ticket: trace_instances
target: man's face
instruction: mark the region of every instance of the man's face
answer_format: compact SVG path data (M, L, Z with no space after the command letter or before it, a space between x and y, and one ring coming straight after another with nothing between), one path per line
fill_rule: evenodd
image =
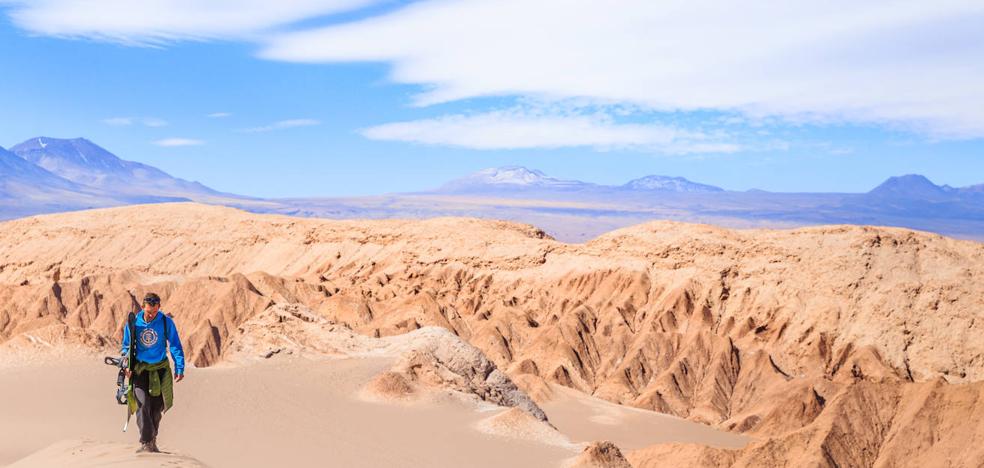
M145 302L143 306L144 311L152 315L156 314L159 310L160 308L160 304L153 304Z

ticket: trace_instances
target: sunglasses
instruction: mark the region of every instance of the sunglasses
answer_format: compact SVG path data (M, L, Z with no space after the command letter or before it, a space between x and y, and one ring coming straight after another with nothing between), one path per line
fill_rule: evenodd
M143 303L147 305L155 306L160 304L160 301L152 300L145 300Z

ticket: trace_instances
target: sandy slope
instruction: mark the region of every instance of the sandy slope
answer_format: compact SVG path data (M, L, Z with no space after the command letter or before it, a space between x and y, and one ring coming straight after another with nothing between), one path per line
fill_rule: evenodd
M984 372L984 245L901 229L831 226L782 231L738 231L660 221L617 231L580 246L555 242L533 227L510 223L450 218L419 221L333 221L257 215L188 203L124 208L39 217L0 224L0 352L10 356L22 350L105 346L117 339L122 319L146 290L158 291L184 334L190 360L203 367L232 359L254 320L283 305L303 304L321 319L368 336L400 335L430 325L446 328L477 348L485 358L542 403L550 383L573 388L615 403L659 411L756 438L742 451L697 446L693 455L726 466L755 459L825 465L889 466L919 459L914 454L960 461L984 457L979 445L984 429L960 415L979 415ZM450 383L478 395L509 401L478 369L492 369L486 365L465 366L466 375L450 376L451 362L426 353L405 361L404 372L419 364L436 365L413 385ZM672 460L656 449L629 453L639 463ZM271 341L269 353L292 348L292 343ZM319 344L317 339L301 342L303 348Z
M637 440L710 443L724 440L741 447L744 438L694 423L641 410L622 408L572 390L551 387L550 412L563 422L559 432L544 412L476 349L442 328L426 327L406 334L379 338L367 337L327 321L302 306L275 306L247 322L223 364L203 369L189 369L187 381L177 384L177 406L166 416L159 442L165 455L134 454L136 428L125 434L118 432L123 409L111 399L116 368L102 365L99 355L83 348L35 351L24 361L25 354L0 356L0 415L0 437L6 443L0 453L0 464L15 460L14 466L100 466L116 463L138 466L268 466L288 463L298 466L564 466L576 460L587 443L600 436L632 448ZM601 421L584 408L605 408L610 417ZM634 412L635 420L621 417ZM612 431L614 416L619 431Z
M192 455L210 466L318 466L322 460L335 466L492 466L520 462L547 467L575 453L569 449L497 438L466 429L488 415L465 403L450 400L411 406L378 404L361 401L356 396L361 385L390 364L389 360L368 358L316 362L276 359L239 368L193 369L187 381L178 385L176 407L163 418L160 448ZM0 463L10 462L61 439L83 438L116 443L112 452L119 456L136 448L135 428L125 434L121 432L123 410L112 400L113 369L91 360L86 364L5 371L0 380L0 393L4 394L0 437L4 442ZM61 384L66 378L78 383L78 391L66 394Z
M751 438L714 429L708 426L672 416L612 403L563 387L554 385L555 397L541 405L550 418L550 422L574 441L589 442L600 440L614 441L622 450L640 449L658 443L691 443L733 449L744 447Z
M163 420L160 446L174 456L154 458L166 466L195 466L195 459L210 466L485 466L557 466L579 453L580 447L535 419L507 426L510 431L523 433L523 437L481 431L485 421L505 410L448 397L407 404L367 402L359 397L359 389L375 375L393 364L391 358L312 359L288 357L277 357L240 366L189 370L188 380L177 385L177 405ZM143 462L156 456L135 454L136 432L120 433L123 411L112 399L114 371L93 359L37 367L7 368L0 374L0 415L0 466L28 456L13 466L97 466L102 463ZM572 398L570 403L552 403L551 408L564 423L560 426L578 434L601 434L605 425L586 420L572 421L580 405L597 404ZM674 439L675 428L625 421L619 428L626 433L648 433L655 440L702 441L691 437ZM65 393L62 381L73 381L77 391ZM707 429L708 440L730 436Z
M137 468L165 467L172 468L196 468L208 466L193 458L167 451L157 454L134 454L132 444L99 442L90 440L65 440L53 444L11 464L9 468L36 468L59 467L92 468L110 466L123 466Z

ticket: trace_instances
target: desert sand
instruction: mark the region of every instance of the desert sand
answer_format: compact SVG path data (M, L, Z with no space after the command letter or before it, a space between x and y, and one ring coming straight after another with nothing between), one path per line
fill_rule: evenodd
M0 224L0 358L45 369L51 356L72 356L76 350L112 349L124 318L144 291L158 291L183 334L186 352L201 378L240 380L281 359L337 360L306 372L342 372L328 381L366 382L341 389L309 388L310 381L297 381L298 392L336 392L390 415L406 411L432 411L454 442L441 447L468 447L468 453L521 453L526 466L605 461L615 467L626 460L634 466L978 466L984 458L984 384L984 244L896 228L827 226L788 230L740 230L658 221L615 231L581 245L557 242L533 226L458 217L415 221L334 221L251 214L231 209L191 204L165 204L34 217ZM7 462L63 440L114 443L119 439L70 431L60 434L42 444L2 450ZM211 465L217 462L197 438L163 446ZM435 466L455 457L417 439L423 449L405 452ZM338 361L371 359L390 359L374 370L337 370ZM469 436L498 431L499 449L470 444ZM370 457L391 455L401 442L387 441L386 450L375 445ZM272 400L245 392L243 408ZM285 434L291 418L276 418L270 425ZM283 446L298 451L297 437L284 437ZM372 411L359 409L357 416L372 422ZM204 390L186 400L210 401ZM493 404L501 414L474 412ZM180 406L167 424L179 425L181 410ZM396 432L422 433L395 423ZM539 440L529 451L514 447Z
M0 466L25 467L122 465L127 466L223 467L306 466L430 466L434 467L567 466L585 447L567 434L604 434L609 423L572 418L580 407L599 404L597 400L585 395L564 398L570 402L553 404L550 411L565 415L562 432L516 408L508 410L492 405L482 405L447 394L409 402L365 398L366 384L393 365L393 358L375 357L316 359L286 356L245 364L189 370L189 378L177 387L178 405L164 418L160 443L163 454L135 454L136 438L134 420L128 433L120 432L124 411L111 398L114 372L94 355L90 358L33 367L5 368L0 378L0 394L6 396L0 404L0 437L4 442L0 455ZM680 427L706 431L707 440L741 438L688 421L676 420L670 425L625 421L619 426L625 434L648 434L656 441L699 442L703 439L677 435ZM76 383L78 391L65 393L61 383L67 378ZM630 446L633 438L612 433L612 439ZM526 416L514 417L513 411Z
M253 466L500 466L519 463L531 466L554 466L577 453L577 447L565 447L492 436L470 428L492 413L452 399L406 406L366 402L357 397L360 387L388 365L385 359L364 358L315 361L275 358L265 362L234 368L191 369L187 380L178 384L176 406L164 417L159 441L162 450L216 467ZM84 439L99 443L100 457L114 457L127 461L151 458L156 455L135 454L137 434L134 420L126 433L121 432L124 411L112 399L113 370L94 360L6 372L0 380L0 391L5 396L2 409L0 465L34 454L13 466L54 466L55 460L72 461L63 451L36 452L47 446L67 440ZM79 383L78 390L67 395L61 382L68 378ZM73 458L95 462L92 449Z

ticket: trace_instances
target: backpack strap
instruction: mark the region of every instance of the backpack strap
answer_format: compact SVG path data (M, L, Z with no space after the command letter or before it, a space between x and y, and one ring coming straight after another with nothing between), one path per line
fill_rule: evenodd
M129 331L130 338L129 355L129 361L128 363L131 369L134 364L136 356L136 350L138 337L136 335L136 316L134 312L130 312L127 319L127 324Z
M169 333L168 332L168 320L169 318L167 314L162 314L163 326L164 330L164 334L165 346L167 346Z

